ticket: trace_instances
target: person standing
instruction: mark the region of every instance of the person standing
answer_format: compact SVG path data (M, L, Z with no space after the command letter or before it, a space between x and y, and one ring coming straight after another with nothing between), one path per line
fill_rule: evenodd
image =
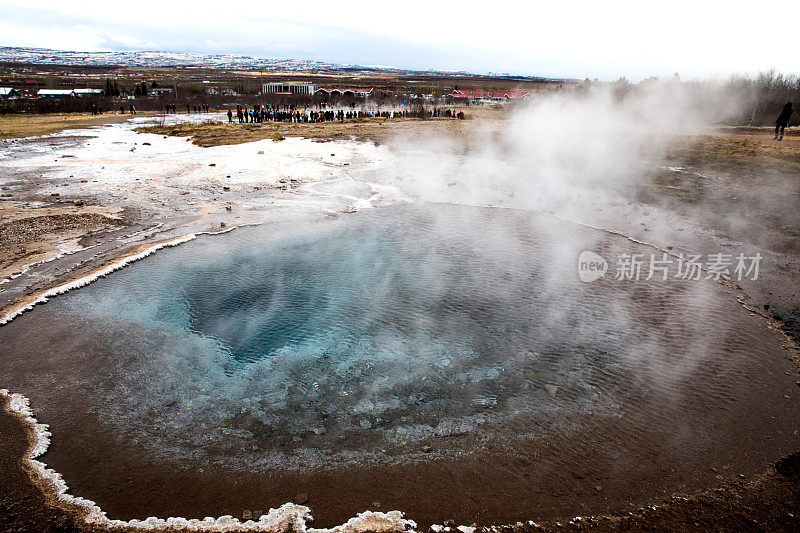
M228 122L231 123L232 123L232 112L229 108L227 112Z
M781 112L776 121L775 135L774 140L782 141L785 129L788 125L790 119L793 112L793 106L792 102L787 102L783 108L782 112Z

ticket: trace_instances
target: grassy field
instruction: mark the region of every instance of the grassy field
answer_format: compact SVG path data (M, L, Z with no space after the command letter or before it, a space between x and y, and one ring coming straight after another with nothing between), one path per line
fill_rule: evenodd
M44 135L55 133L68 129L75 129L124 122L132 116L110 113L94 116L88 113L60 113L58 114L36 115L0 115L0 139L20 138Z
M380 141L390 136L417 131L422 127L433 129L455 129L460 125L457 120L440 118L423 120L411 118L397 119L373 118L364 118L352 120L305 124L270 122L251 124L188 124L157 126L144 126L134 130L140 133L147 133L190 138L193 144L204 147L238 144L266 139L274 139L275 134L285 137L302 137L311 139L328 140L350 139Z

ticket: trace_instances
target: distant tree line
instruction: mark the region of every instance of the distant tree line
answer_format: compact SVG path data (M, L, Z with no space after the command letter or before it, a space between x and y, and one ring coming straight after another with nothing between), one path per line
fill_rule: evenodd
M682 81L677 73L673 76L666 78L651 77L635 84L622 77L611 83L612 94L620 101L630 95L634 95L651 85L660 84L667 87L671 84L682 92L683 96L712 121L739 126L768 126L772 125L786 103L793 102L796 109L800 109L800 76L777 73L773 70L753 76L736 75L724 80ZM587 79L573 88L577 91L586 91L598 84L597 80L591 81ZM800 125L800 112L796 111L792 117L790 126Z
M800 125L800 85L800 75L785 75L772 70L754 77L742 76L732 77L726 84L732 95L740 95L744 98L746 106L741 117L741 123L752 121L753 125L772 125L786 102L793 102L795 110L790 125L795 126Z

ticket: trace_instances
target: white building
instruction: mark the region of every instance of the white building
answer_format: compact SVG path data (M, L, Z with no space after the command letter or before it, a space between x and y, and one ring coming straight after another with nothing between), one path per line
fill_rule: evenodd
M69 89L39 89L37 93L37 97L44 98L54 98L71 97L75 95L75 90Z
M102 89L86 88L81 89L74 89L74 94L79 97L86 96L97 96L102 95L103 91Z
M268 83L262 84L261 89L262 94L270 93L275 94L294 95L292 94L309 96L313 95L317 88L315 84L302 82L281 82L277 83Z

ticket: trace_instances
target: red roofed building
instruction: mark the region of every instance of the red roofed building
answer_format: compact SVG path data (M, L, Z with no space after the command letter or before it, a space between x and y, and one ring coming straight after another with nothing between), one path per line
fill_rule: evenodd
M456 99L456 98L473 99L493 99L497 100L512 99L518 99L528 97L532 93L521 91L496 91L474 90L459 90L457 89L447 96Z

